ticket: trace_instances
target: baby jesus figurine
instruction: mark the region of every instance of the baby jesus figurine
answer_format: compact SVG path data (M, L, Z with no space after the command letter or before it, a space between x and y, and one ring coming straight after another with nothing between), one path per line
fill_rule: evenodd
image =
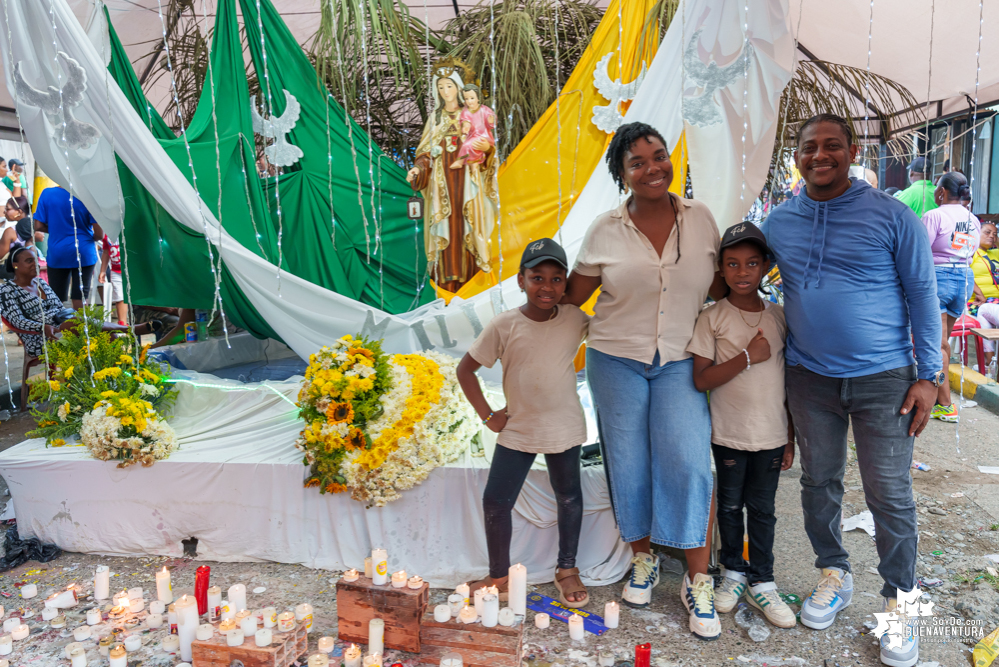
M478 85L468 84L463 87L463 97L465 106L460 115L461 129L461 146L459 150L458 157L451 165L450 169L460 169L467 164L476 164L484 162L487 150L496 144L492 131L496 124L496 118L493 110L481 103L480 98L481 91Z

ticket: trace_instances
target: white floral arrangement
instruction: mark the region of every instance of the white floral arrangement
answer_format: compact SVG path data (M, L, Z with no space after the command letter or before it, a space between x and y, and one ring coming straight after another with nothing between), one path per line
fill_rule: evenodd
M155 461L167 458L177 447L176 435L172 427L160 417L147 401L115 396L114 402L106 400L100 402L89 412L83 415L80 436L81 443L89 449L92 456L101 460L119 460L118 467L123 468L139 462L144 467L151 466Z

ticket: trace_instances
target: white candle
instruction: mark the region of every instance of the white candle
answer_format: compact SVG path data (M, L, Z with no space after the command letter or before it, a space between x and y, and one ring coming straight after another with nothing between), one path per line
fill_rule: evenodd
M144 607L144 602L142 598L135 599L129 599L129 611L132 613L138 613L142 611Z
M51 620L50 624L52 628L62 628L66 626L67 618L63 615L59 615Z
M87 625L96 625L100 623L102 619L101 612L99 608L92 608L87 611Z
M223 599L220 608L221 611L220 616L220 620L229 620L234 619L237 609L237 608L230 603L230 601Z
M192 644L196 636L199 619L196 599L189 595L184 595L174 603L178 620L178 634L180 642L180 653L182 661L192 661Z
M71 663L71 667L86 667L87 661L85 650L81 647L76 647L71 652L69 656Z
M254 637L256 646L261 647L265 647L270 646L272 639L272 631L267 628L256 630Z
M5 634L7 635L0 636L0 655L6 655L12 653L12 636L9 634Z
M509 599L508 606L513 610L515 614L526 615L527 577L527 568L519 563L510 567L508 571L508 583Z
M572 613L568 620L568 626L570 638L575 641L583 640L584 636L584 626L582 617Z
M254 636L257 629L257 619L253 614L243 619L240 623L240 627L245 637Z
M12 638L15 640L21 640L27 638L29 634L29 626L22 624L15 628L12 632Z
M364 657L363 662L363 667L382 667L382 655L379 653L370 653Z
M466 605L461 611L459 615L459 621L463 623L468 624L474 623L477 619L477 615L474 608Z
M67 658L70 658L73 650L77 648L83 648L83 644L76 642L70 642L65 648L65 653Z
M313 613L313 608L311 604L307 603L299 603L295 609L295 618L297 622L306 624L307 633L312 633Z
M421 577L413 575L415 576L410 577L407 583L409 589L417 590L423 588L424 582Z
M369 620L368 637L368 648L369 654L378 654L380 655L384 653L384 635L385 623L383 619L376 618Z
M318 649L328 654L334 650L335 646L335 638L327 636L325 637L321 637L318 642Z
M545 613L537 613L534 617L534 622L536 627L540 629L547 629L550 625L550 618L549 614Z
M609 601L605 604L604 617L604 623L607 628L614 629L619 626L619 617L620 611L619 604L615 601Z
M224 635L228 631L238 628L234 619L225 619L219 623L218 629L220 634Z
M377 548L372 550L372 561L373 583L376 585L385 585L388 581L388 575L387 552L385 549Z
M505 607L500 610L498 619L501 626L508 627L512 627L516 622L517 616L510 607Z
M405 570L401 570L392 574L391 583L394 588L404 588L407 586L407 582L408 578Z
M440 662L440 667L463 667L463 659L460 653L455 652L451 652L443 655Z
M268 607L263 609L263 624L264 628L274 628L277 623L277 613L275 607Z
M209 622L215 622L219 620L221 613L221 607L222 597L220 587L216 586L211 586L207 592L208 618Z
M152 629L156 629L162 626L164 621L163 614L159 613L149 613L146 618L146 623L148 627Z
M45 607L42 611L42 620L49 621L53 619L59 615L59 609L52 607Z
M212 639L214 635L214 627L210 624L205 623L198 626L196 633L196 639L200 641L206 641Z
M21 588L21 597L25 599L29 599L35 597L37 594L37 585L28 583L30 584L24 584Z
M235 584L228 589L228 598L230 606L231 607L237 610L248 608L246 596L246 588L244 584Z
M118 606L123 607L127 609L129 606L129 600L128 596L127 591L123 590L121 592L117 593L113 596L113 600L114 606Z
M166 603L160 600L154 600L149 603L148 610L150 614L164 614L166 607Z
M280 632L288 632L295 629L295 618L293 612L283 612L277 615L277 627Z
M308 667L329 667L330 663L329 655L322 653L310 655L307 662Z
M373 573L372 560L370 556L365 558L364 565L365 577L369 579L373 577Z
M73 632L74 639L79 642L90 638L91 634L90 627L86 625L82 625L75 628Z
M235 629L229 631L226 635L226 640L227 646L241 646L244 642L245 637L241 629Z
M362 661L361 650L355 644L350 644L352 645L343 652L344 663L344 667L362 667Z
M357 581L359 578L359 572L355 569L351 569L343 573L342 580L347 583L351 583Z
M13 616L3 621L3 630L8 633L13 631L13 629L21 625L21 621L19 617Z
M462 583L455 588L455 593L462 597L462 606L468 605L470 598L470 591L468 583Z
M77 595L75 590L71 587L65 590L55 593L47 598L44 603L46 608L59 609L69 608L76 605L77 601Z
M155 573L155 577L157 593L157 599L165 603L173 602L173 598L170 572L164 566L163 570Z
M497 594L489 593L483 596L483 602L482 625L485 627L494 627L498 624L499 606L499 598Z
M109 661L110 667L127 667L127 657L126 650L123 646L119 644L110 649L109 656Z
M477 589L473 594L474 602L474 608L477 615L481 617L483 613L483 598L487 592L487 589L485 587Z
M467 605L464 597L458 593L453 593L448 598L448 604L452 617L457 618L462 608Z
M94 580L94 598L98 600L108 599L109 595L109 582L110 572L107 566L101 565L96 568Z
M434 620L439 623L443 623L449 621L451 617L451 607L447 604L434 606Z
M125 637L124 644L126 651L131 652L138 651L141 647L142 643L141 636L137 634L133 634Z
M177 635L171 635L166 636L162 641L161 646L164 651L170 653L176 653L179 649L180 645L180 641Z
M616 660L613 651L608 650L599 652L598 657L598 667L614 667Z
M128 589L127 594L129 600L142 599L144 591L141 587L135 587Z

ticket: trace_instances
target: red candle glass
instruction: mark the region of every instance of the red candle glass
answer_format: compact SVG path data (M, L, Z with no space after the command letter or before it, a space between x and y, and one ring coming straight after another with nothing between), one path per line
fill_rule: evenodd
M199 615L205 615L208 611L207 592L209 587L210 567L202 565L196 569L195 587L194 592L198 608Z
M635 654L634 667L650 667L651 655L651 644L648 643L635 646Z

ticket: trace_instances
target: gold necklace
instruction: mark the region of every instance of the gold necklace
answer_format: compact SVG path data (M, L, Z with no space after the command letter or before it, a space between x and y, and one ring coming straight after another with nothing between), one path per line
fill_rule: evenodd
M551 321L557 314L558 310L558 305L556 305L553 309L552 316L551 314L547 321Z
M748 327L755 329L758 328L762 320L763 315L765 312L765 304L762 304L762 298L760 304L764 306L760 313L758 320L756 324L750 324L744 317L742 309L737 307L740 317Z

